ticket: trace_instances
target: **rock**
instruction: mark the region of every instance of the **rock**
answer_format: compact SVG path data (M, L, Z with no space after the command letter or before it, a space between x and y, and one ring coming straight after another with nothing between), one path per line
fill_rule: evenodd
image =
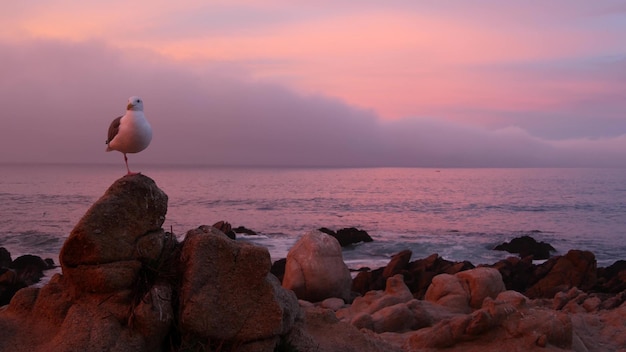
M343 299L337 298L327 298L320 303L320 307L332 310L332 311L336 311L344 307L345 303Z
M286 258L282 258L282 259L277 260L273 263L271 267L270 272L277 277L280 282L282 283L285 271L286 262Z
M594 254L588 251L570 250L566 255L556 258L556 262L547 274L535 284L526 291L526 295L531 298L552 298L557 292L569 290L573 287L577 287L585 292L596 284L597 274L597 266Z
M6 248L2 247L0 247L0 268L7 268L11 265L12 261L12 258L10 253Z
M523 258L528 256L532 256L534 260L547 259L550 257L550 253L557 250L549 244L544 242L538 242L532 237L525 235L526 236L517 237L509 242L506 242L496 246L493 250L502 250L511 253L518 253Z
M237 233L241 233L252 236L257 236L258 234L254 231L243 226L238 226L238 227L233 229L234 232Z
M368 292L374 290L380 290L384 289L385 278L382 275L384 268L380 268L373 270L363 270L359 271L352 281L351 290L361 295L364 295Z
M626 290L626 260L618 260L608 267L604 268L598 268L597 275L597 283L594 289L600 292L613 293L618 293Z
M20 289L37 283L44 275L44 271L51 269L55 266L38 256L32 255L22 255L12 261L10 253L3 248L0 248L0 255L4 256L5 266L0 267L0 306L7 304L15 293Z
M413 251L408 250L404 250L392 256L392 258L383 271L382 276L386 279L400 273L406 269L410 261L411 256Z
M454 262L448 261L434 254L426 258L416 260L405 265L403 264L410 256L408 251L403 251L394 255L386 267L368 271L362 271L357 274L353 281L352 290L362 295L371 290L384 290L387 277L384 275L402 273L405 283L416 298L422 299L431 283L432 278L437 275L443 273L454 274L458 272L474 268L473 264L467 261L461 262Z
M413 329L418 329L431 324L434 316L439 316L440 311L428 302L415 300L404 283L401 275L395 275L387 280L385 291L370 291L364 296L355 299L352 305L338 310L336 315L341 321L346 322L360 329L364 328L378 333L389 332L401 332Z
M373 331L377 333L388 332L404 332L412 329L415 324L416 318L415 314L405 302L391 306L385 307L375 312L371 315L372 319Z
M400 352L401 349L392 345L385 341L379 336L366 330L359 331L356 327L338 320L331 310L313 307L305 311L306 316L302 323L300 323L285 337L286 343L293 349L285 349L291 351L341 352Z
M497 262L489 266L496 269L500 272L506 289L511 290L515 290L519 292L524 292L539 279L533 273L535 267L532 262L532 256L527 256L521 259L517 257L511 257Z
M15 348L17 340L22 350L37 351L103 350L132 351L158 350L162 347L173 323L172 287L167 280L161 281L160 264L176 254L169 246L176 240L165 234L161 228L167 207L167 197L150 178L142 175L125 176L116 181L97 202L93 204L71 232L62 249L60 256L63 274L55 274L43 288L29 288L18 291L0 318L0 326L7 321L12 321L14 325L10 333L0 330L0 350ZM32 266L50 266L44 261L24 258Z
M464 287L462 281L456 276L448 274L441 274L434 277L431 284L425 294L425 300L431 302L444 306L454 312L463 313L469 313L471 310L469 305L470 299L470 295Z
M50 259L43 260L41 257L33 255L23 255L12 261L10 252L3 247L0 247L0 306L8 304L15 293L22 288L35 284L44 276L44 271L54 268L54 262Z
M452 351L504 351L509 350L518 351L532 351L542 347L548 350L560 350L573 348L574 334L570 315L541 307L522 304L516 306L508 302L488 297L484 301L483 307L468 314L456 315L439 320L431 326L407 333L403 347L404 351L416 351L446 348ZM519 299L520 294L513 291L505 291L497 297L508 298L513 302L521 303Z
M188 232L182 244L181 259L182 271L182 286L179 293L180 307L179 320L181 328L197 341L224 341L238 342L266 340L289 332L300 312L297 299L293 292L284 290L278 281L270 272L271 261L268 249L243 242L235 242L213 227L203 226Z
M228 237L234 240L236 239L236 232L232 230L232 226L227 222L223 221L219 221L211 226L219 230L223 233Z
M137 252L137 244L142 236L166 236L161 227L165 217L167 206L167 196L156 185L152 179L140 174L121 178L116 181L97 202L93 204L72 231L63 246L59 256L63 272L78 292L105 293L112 292L122 289L129 289L137 280L142 263L140 258L143 254Z
M336 239L317 230L313 230L300 238L289 251L286 260L285 272L282 284L285 288L293 290L298 298L314 302L318 302L328 298L335 297L342 298L345 302L350 299L350 291L352 280L349 270L343 260L341 248Z
M339 229L336 233L328 228L321 228L317 230L322 232L334 237L338 240L341 247L343 247L361 242L372 242L373 240L366 231L357 229L353 227L348 228Z
M460 279L470 296L469 307L476 309L481 307L484 299L488 297L495 298L499 294L506 290L500 274L498 270L492 268L482 267L477 268L457 273L455 276Z
M14 270L10 269L4 268L0 268L0 307L5 305L9 303L17 291L27 286L25 283L19 280L18 275Z
M273 351L283 335L288 334L302 313L293 292L283 289L277 279L269 273L270 259L267 249L247 243L236 243L214 227L204 226L190 232L181 245L172 234L164 233L161 227L167 205L167 197L146 175L125 176L115 182L81 219L65 242L60 255L63 273L54 275L42 288L29 287L18 291L6 308L0 310L0 350L31 351L157 351L237 348L242 351ZM15 271L5 270L2 279L15 280Z

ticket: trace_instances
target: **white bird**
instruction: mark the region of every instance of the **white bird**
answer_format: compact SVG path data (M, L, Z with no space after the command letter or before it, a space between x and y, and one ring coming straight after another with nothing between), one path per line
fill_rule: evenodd
M141 98L136 96L131 96L128 101L126 114L113 120L108 130L108 137L106 141L107 146L106 151L116 150L123 153L127 169L128 175L138 174L131 171L128 166L128 162L127 153L137 153L147 148L151 141L152 137L152 129L144 115L143 108L143 102Z

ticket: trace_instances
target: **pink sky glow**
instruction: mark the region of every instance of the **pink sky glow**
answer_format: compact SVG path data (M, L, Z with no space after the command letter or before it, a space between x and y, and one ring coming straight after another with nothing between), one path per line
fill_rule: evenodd
M621 0L569 0L508 2L496 0L405 1L298 1L275 0L261 3L250 1L77 1L15 1L0 6L0 58L2 121L9 127L0 132L0 149L7 151L18 141L35 136L53 145L45 152L27 146L0 156L0 162L111 162L116 156L101 154L90 139L103 139L109 120L122 113L128 95L143 96L147 115L156 131L152 146L136 158L143 161L201 164L237 164L377 166L626 166L626 7ZM221 128L213 141L190 142L190 135Z

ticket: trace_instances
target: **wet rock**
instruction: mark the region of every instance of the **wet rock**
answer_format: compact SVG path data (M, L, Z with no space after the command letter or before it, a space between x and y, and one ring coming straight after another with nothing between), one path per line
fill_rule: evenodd
M238 227L233 229L234 232L236 233L240 233L252 236L257 236L258 234L254 231L243 226L238 226Z
M366 231L362 230L353 227L341 229L335 232L327 228L321 228L317 230L322 232L334 237L338 240L341 247L345 247L349 245L358 243L363 242L372 242L373 240Z
M11 254L4 247L0 247L0 279L0 306L8 304L16 292L22 288L35 284L44 276L44 271L54 268L54 263L51 258L45 260L38 256L32 255L24 255L20 256L14 260L11 259Z
M544 242L538 242L532 237L525 235L526 236L517 237L509 242L506 242L496 246L494 250L506 251L510 253L516 253L523 258L528 256L532 256L534 260L547 259L550 257L550 253L557 250L549 244Z

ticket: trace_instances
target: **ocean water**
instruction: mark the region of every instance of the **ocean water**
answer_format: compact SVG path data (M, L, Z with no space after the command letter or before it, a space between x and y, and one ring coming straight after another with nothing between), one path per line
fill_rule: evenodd
M340 169L332 168L227 168L135 165L135 169L152 178L169 197L168 212L163 227L183 240L185 232L203 224L210 225L221 220L256 231L260 236L240 236L240 240L252 242L267 247L274 261L283 257L302 234L320 227L335 229L354 227L367 231L375 242L359 244L343 249L344 260L352 270L366 265L373 268L385 265L393 254L405 249L413 250L413 260L436 253L448 260L468 260L475 264L491 264L511 254L491 250L495 245L524 234L552 244L560 255L571 249L589 250L595 253L599 266L607 266L620 259L626 259L626 169L459 169L391 168ZM59 251L73 227L87 210L126 169L121 165L0 165L0 246L6 247L13 255L32 254L53 258L57 264Z

